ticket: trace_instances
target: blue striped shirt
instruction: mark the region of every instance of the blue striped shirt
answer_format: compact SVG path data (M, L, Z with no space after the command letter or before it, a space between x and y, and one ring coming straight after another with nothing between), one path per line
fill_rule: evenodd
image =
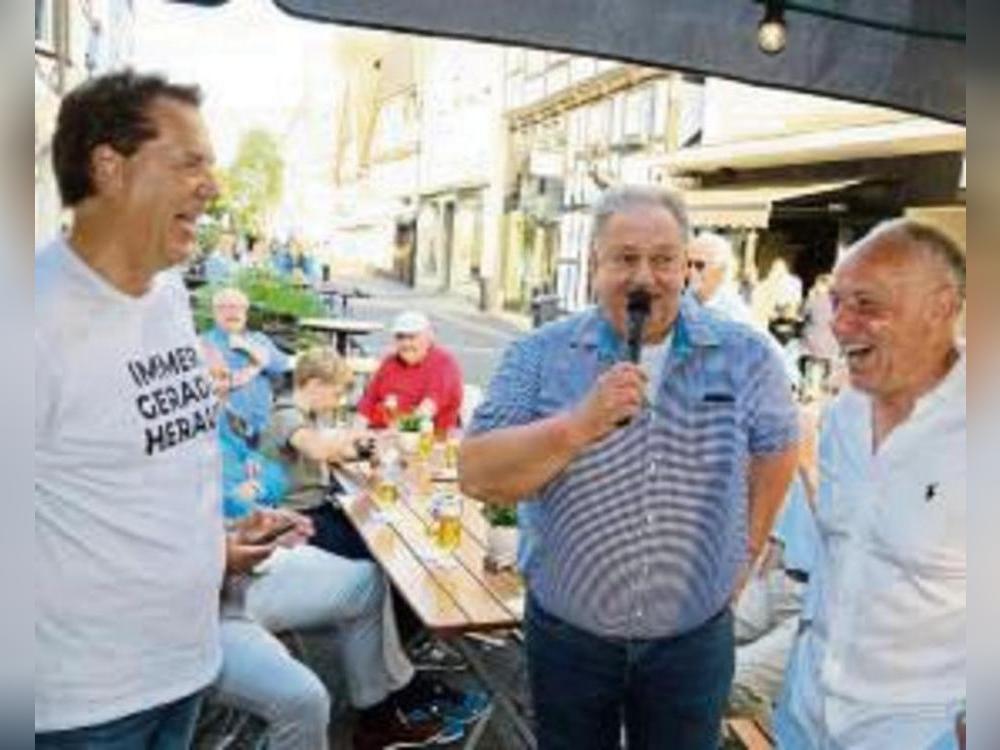
M798 420L783 364L762 335L743 325L726 321L683 299L655 403L628 426L585 448L563 472L520 506L525 542L520 560L533 597L550 614L600 636L639 639L667 637L693 630L719 612L728 602L747 553L747 463L751 456L781 451L797 440ZM532 422L567 410L584 397L600 374L625 357L625 345L599 310L592 309L549 325L510 346L471 425L470 435Z

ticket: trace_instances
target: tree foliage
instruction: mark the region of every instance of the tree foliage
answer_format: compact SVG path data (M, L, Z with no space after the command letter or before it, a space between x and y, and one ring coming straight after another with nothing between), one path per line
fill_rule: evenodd
M270 132L260 129L248 130L242 137L235 159L229 167L221 170L218 176L220 192L218 197L209 209L209 214L238 233L249 235L261 235L267 226L272 212L278 205L282 196L285 164L277 140Z

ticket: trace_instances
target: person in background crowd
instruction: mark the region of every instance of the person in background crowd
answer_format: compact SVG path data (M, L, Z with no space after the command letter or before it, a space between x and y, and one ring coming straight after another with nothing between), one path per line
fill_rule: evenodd
M789 664L775 723L779 747L785 750L924 750L957 746L955 727L962 714L966 692L966 520L967 506L966 357L955 332L965 300L966 269L964 252L940 231L909 220L896 220L876 227L846 254L835 270L832 290L833 332L846 359L850 387L841 392L824 419L820 441L820 480L817 512L820 539L802 619L802 629Z
M688 280L689 288L701 304L728 319L749 325L754 325L753 315L741 296L734 279L736 267L736 262L732 246L729 240L722 236L711 232L704 232L697 235L691 242L688 249Z
M290 277L294 270L294 260L289 246L276 240L271 243L270 252L270 262L272 270L281 277L286 278Z
M430 321L422 312L403 312L391 324L395 342L394 352L385 358L368 384L358 404L358 413L367 419L369 426L376 429L387 427L395 415L423 412L433 415L435 431L442 435L457 426L463 398L463 379L458 363L449 351L435 342Z
M776 319L787 320L797 319L802 300L802 281L790 271L786 261L781 257L774 259L767 275L755 288L752 307L754 314L760 325L766 328Z
M264 236L258 235L251 235L246 238L246 248L242 258L242 263L245 267L261 269L268 267L270 262L268 251L268 244Z
M226 547L220 508L220 469L215 424L217 404L194 329L188 296L177 269L195 252L197 221L217 192L213 150L200 111L200 90L128 70L88 80L62 99L52 146L53 164L63 204L74 212L71 232L42 249L35 259L35 552L35 748L148 748L182 750L189 746L202 694L220 668L219 599ZM255 562L256 550L235 549L241 540L229 539L232 565Z
M236 288L226 287L217 291L212 300L215 326L201 337L207 360L215 373L226 378L226 390L230 406L246 421L250 443L255 443L269 421L274 398L271 378L289 372L291 367L289 359L264 333L247 331L249 300L243 292Z
M805 351L815 359L831 363L838 358L839 348L832 330L833 312L832 302L830 298L830 286L832 279L831 274L821 274L816 279L808 295L803 308L804 325L803 332L803 342Z
M797 631L806 586L818 545L818 533L813 509L817 483L816 454L817 419L821 406L816 402L800 406L800 430L799 465L766 548L735 605L736 664L729 709L735 715L751 715L767 727L772 726L772 712L781 690L784 673Z
M314 286L320 281L319 265L316 260L313 250L309 244L302 242L297 245L293 262L296 275L302 283Z
M622 187L608 191L595 206L592 260L599 306L544 327L509 348L459 452L460 487L470 496L534 508L537 540L527 564L526 648L541 750L609 750L620 747L624 727L629 747L638 749L715 750L733 671L733 622L729 604L764 545L796 465L798 421L778 355L758 331L708 314L684 292L689 221L681 199L655 188ZM651 310L642 341L641 366L627 360L627 296L638 288L650 294Z
M230 231L225 231L220 234L217 246L206 255L204 262L204 271L206 280L211 284L224 284L230 281L238 266L236 258L236 235Z

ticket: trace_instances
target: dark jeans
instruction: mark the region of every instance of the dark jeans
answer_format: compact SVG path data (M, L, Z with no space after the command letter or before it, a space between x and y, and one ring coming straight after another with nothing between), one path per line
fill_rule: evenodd
M592 635L551 616L529 599L525 622L528 665L536 716L539 750L618 750L624 725L629 750L718 750L721 722L734 672L733 616L728 608L694 631L675 637L649 641L608 639Z
M188 750L192 742L202 696L200 692L192 696L102 724L64 731L35 734L35 750Z
M313 521L315 533L310 540L310 544L338 556L353 560L374 560L363 539L340 509L328 503L322 505L304 513Z
M309 543L332 554L354 560L375 560L361 536L341 510L328 502L319 507L305 512L312 520L315 532ZM397 626L402 642L407 643L423 629L422 623L394 586L390 587L397 621Z

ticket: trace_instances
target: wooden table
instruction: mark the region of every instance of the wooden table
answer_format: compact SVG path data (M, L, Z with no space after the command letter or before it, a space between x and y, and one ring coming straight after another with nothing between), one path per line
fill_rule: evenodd
M345 494L338 499L347 517L363 537L372 554L400 593L432 634L448 640L464 657L473 671L490 692L495 706L502 710L528 747L536 747L532 730L524 720L513 699L470 646L460 637L466 634L516 630L522 623L525 599L523 582L515 571L489 572L485 566L487 524L476 501L467 498L463 500L462 537L458 550L450 554L437 551L428 532L431 522L430 495L420 491L429 485L435 490L443 488L457 492L457 482L441 466L441 445L429 465L420 466L414 459L406 470L400 500L386 513L376 505L367 473L359 467L338 472L338 478L345 488ZM475 747L491 712L484 719L469 736L465 748ZM428 472L439 481L429 481L420 472Z
M338 318L307 318L299 320L299 326L309 330L314 330L329 334L333 338L336 349L339 354L346 356L351 337L367 335L384 329L383 324L373 321Z

